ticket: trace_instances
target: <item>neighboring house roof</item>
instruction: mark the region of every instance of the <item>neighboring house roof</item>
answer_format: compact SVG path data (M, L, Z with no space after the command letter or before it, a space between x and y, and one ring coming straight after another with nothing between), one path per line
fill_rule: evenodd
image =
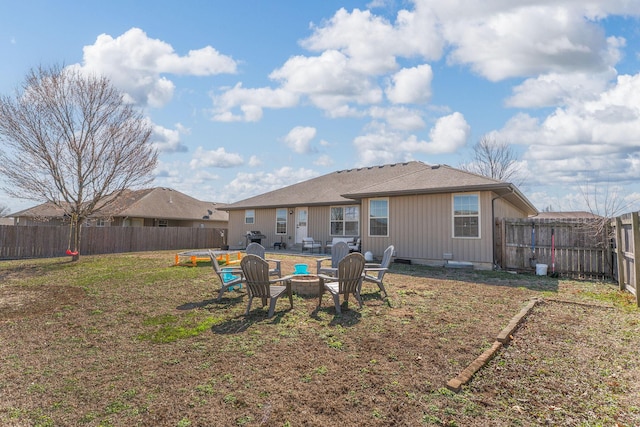
M13 216L9 217L0 217L0 225L14 225L14 221Z
M566 212L541 212L534 218L539 219L599 219L603 217L599 216L590 212L582 211L570 211Z
M122 194L116 204L109 207L108 212L102 212L95 217L101 216L147 218L175 219L180 220L197 220L228 221L228 213L222 209L227 205L211 202L203 202L178 191L167 188L157 187L143 190L129 190ZM58 218L64 215L64 210L50 202L49 202L12 214L15 217Z
M378 197L411 194L430 194L448 192L477 191L490 190L503 197L528 214L533 215L539 212L514 185L460 170L444 165L431 166L421 162L413 161L411 162L344 170L335 172L250 198L229 205L224 209L231 210L272 207L325 205L330 204L346 204L365 197Z

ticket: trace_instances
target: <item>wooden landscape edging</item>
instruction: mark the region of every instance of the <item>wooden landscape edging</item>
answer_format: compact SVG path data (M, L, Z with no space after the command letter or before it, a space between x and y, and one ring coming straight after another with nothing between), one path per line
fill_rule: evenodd
M457 393L461 390L461 387L469 382L475 373L487 364L504 345L511 341L513 334L525 318L537 304L544 301L538 298L532 298L529 302L517 315L513 317L509 323L498 335L491 348L487 349L466 368L462 371L454 378L449 380L446 384L447 388Z

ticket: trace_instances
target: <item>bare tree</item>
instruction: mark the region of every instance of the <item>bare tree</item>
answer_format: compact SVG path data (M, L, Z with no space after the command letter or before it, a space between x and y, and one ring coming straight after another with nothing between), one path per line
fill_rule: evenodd
M77 69L56 67L40 68L29 71L24 82L14 96L0 96L0 140L3 144L0 154L0 174L6 178L4 189L9 196L43 202L51 202L63 209L71 222L73 233L73 260L79 259L80 229L84 220L113 204L124 190L147 184L153 180L152 173L157 161L157 152L150 146L151 123L131 105L124 102L122 94L113 87L107 77L89 76Z
M523 177L519 176L519 172L517 166L518 158L514 150L507 142L499 141L492 137L485 135L473 146L474 156L473 160L468 163L461 164L460 169L498 180L509 182L515 180L522 181ZM516 186L521 182L515 182Z
M7 215L10 211L9 207L3 204L0 204L0 217Z
M592 183L583 184L579 187L583 202L589 212L599 219L593 222L589 229L592 234L597 235L604 234L608 238L612 237L607 234L608 225L612 219L623 214L631 211L639 204L639 200L630 200L620 193L619 189L612 187L608 181L596 184Z

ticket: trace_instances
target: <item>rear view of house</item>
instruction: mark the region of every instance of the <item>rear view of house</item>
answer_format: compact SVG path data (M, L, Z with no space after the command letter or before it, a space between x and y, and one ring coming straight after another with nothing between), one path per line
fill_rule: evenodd
M248 233L259 232L264 247L279 243L299 246L305 238L311 237L325 245L337 237L360 237L362 252L369 251L379 258L390 243L396 247L395 257L425 265L442 265L446 262L468 262L479 268L491 268L494 263L494 225L497 218L520 218L538 214L537 208L512 184L469 173L444 165L429 165L416 161L338 171L228 205L224 209L229 212L229 245L241 247L246 244Z

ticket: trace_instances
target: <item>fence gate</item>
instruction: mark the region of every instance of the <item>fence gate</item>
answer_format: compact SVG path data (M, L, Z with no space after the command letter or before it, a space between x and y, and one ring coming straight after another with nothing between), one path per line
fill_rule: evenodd
M613 265L610 241L607 237L607 232L599 227L597 220L587 219L552 219L519 218L515 219L497 219L496 224L495 254L497 263L502 269L535 272L537 264L546 264L549 273L553 272L570 277L603 279L613 277Z
M636 303L640 308L640 292L638 289L638 278L640 278L640 262L637 262L636 255L636 248L640 248L640 223L637 211L615 218L610 224L613 230L614 240L615 244L613 249L615 265L613 272L621 290L626 290L636 296Z

